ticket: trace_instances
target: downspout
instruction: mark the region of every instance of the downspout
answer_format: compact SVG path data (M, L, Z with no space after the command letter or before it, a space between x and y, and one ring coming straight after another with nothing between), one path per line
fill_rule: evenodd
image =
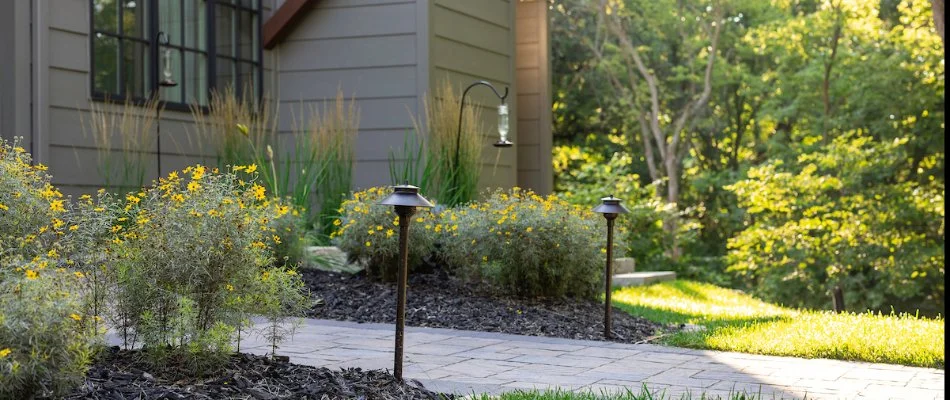
M31 4L32 12L32 72L31 77L32 103L32 127L31 150L34 163L47 163L47 139L45 134L47 130L48 120L48 76L49 72L48 65L48 47L49 39L47 25L49 5L46 0L33 0Z

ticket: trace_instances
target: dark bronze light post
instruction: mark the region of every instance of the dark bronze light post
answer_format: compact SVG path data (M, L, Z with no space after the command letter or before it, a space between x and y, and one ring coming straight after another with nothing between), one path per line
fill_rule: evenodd
M453 174L457 175L460 164L460 139L464 112L465 98L469 90L476 86L481 85L489 87L495 95L502 101L498 107L498 128L499 140L492 145L501 148L510 147L514 144L508 140L509 126L509 114L508 107L505 101L508 95L509 90L507 86L504 89L504 93L500 94L492 84L484 80L480 80L472 83L463 90L460 101L460 110L454 161L452 170ZM457 186L452 190L457 191ZM454 183L457 183L457 176Z
M170 61L170 50L166 47L161 54L162 58L162 76L158 83L159 88L164 87L174 87L178 85L177 82L172 79L172 75ZM157 168L157 175L160 179L162 175L161 168L160 126L160 113L162 108L160 104L156 104L156 126L157 134L156 138ZM168 46L169 42L168 35L161 31L156 34L156 40L157 46ZM160 93L156 88L154 95L157 103Z
M630 211L620 204L620 199L611 196L600 199L603 202L592 210L595 212L602 213L607 222L607 237L605 279L605 303L604 326L604 336L609 339L611 336L611 294L613 253L612 249L613 245L613 232L614 222L619 214L625 214Z
M418 207L429 208L434 206L418 193L418 187L407 184L394 186L394 192L377 204L393 206L399 219L399 268L397 282L397 299L395 345L394 368L394 376L398 379L402 380L402 368L406 294L406 286L408 270L408 241L410 217L415 213Z

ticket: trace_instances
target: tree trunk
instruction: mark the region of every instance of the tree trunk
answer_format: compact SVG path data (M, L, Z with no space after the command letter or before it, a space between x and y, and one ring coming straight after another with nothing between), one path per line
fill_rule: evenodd
M944 18L944 0L931 0L934 23L937 32L941 38L942 42L945 48Z

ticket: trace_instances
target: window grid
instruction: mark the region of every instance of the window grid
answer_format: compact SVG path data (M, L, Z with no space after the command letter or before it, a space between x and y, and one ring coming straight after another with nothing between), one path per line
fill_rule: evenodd
M117 42L116 58L122 64L125 56L125 43L134 42L141 44L150 55L143 72L145 94L132 94L132 100L142 102L159 90L158 83L163 66L161 61L162 53L166 48L177 52L181 76L173 77L180 86L180 95L178 101L166 100L161 101L168 109L189 110L186 72L186 54L191 53L198 62L200 56L205 56L205 77L204 100L208 100L212 91L217 89L217 58L229 59L234 66L231 82L239 96L244 94L240 92L240 70L242 64L250 64L250 76L256 102L262 98L263 48L259 45L261 32L261 0L251 0L252 7L230 3L220 0L205 0L205 10L204 43L207 50L185 45L185 22L178 23L179 44L158 45L156 37L159 31L158 0L142 0L146 14L138 23L146 25L142 30L147 33L146 38L125 35L124 13L126 9L119 3L112 6L118 6L116 25L117 33L99 29L95 22L95 0L90 0L90 24L93 33L90 37L90 82L94 99L99 100L107 99L124 100L128 91L126 85L126 69L124 64L116 69L116 94L98 90L96 83L96 70L95 49L97 37L114 37ZM236 18L238 23L230 23L232 55L217 55L216 25L217 7L230 8L236 17L247 13L250 18L252 33L250 40L251 54L242 57L237 40L237 31L241 28L240 17ZM179 10L183 11L187 0L179 0ZM201 44L196 37L195 44Z

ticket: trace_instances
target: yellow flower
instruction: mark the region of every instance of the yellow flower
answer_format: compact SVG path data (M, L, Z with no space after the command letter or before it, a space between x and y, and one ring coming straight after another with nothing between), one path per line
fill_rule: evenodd
M76 321L80 321L82 318L82 317L74 313L72 313L69 317Z
M64 212L65 210L64 205L63 207L64 201L62 200L52 200L50 203L50 211L57 212Z
M371 247L372 243L370 241L366 241L365 244L366 247Z
M340 219L336 219L335 221L334 219L333 225L335 226L339 226L341 225L341 221Z
M258 200L264 200L266 197L266 189L256 183L252 185L252 190L254 197Z
M488 261L488 257L487 256L483 256L482 259L483 262L487 262Z
M0 210L7 211L9 210L8 206L4 205L5 204L0 203Z
M185 199L183 195L179 193L177 193L173 195L172 194L171 199L174 201L180 203L184 201Z
M531 227L527 227L526 229L526 233L527 232L529 233L533 231L533 228Z
M281 242L280 237L276 235L272 235L272 237L273 241L277 244L281 244Z
M129 203L133 204L137 204L140 202L140 198L139 198L133 194L128 194L126 197L126 199Z
M388 229L386 232L386 236L388 237L392 237L394 235L394 231L392 229Z
M37 278L38 276L38 274L34 271L29 269L25 271L25 274L26 278L32 280Z
M376 230L378 231L382 231L384 229L382 225L377 225Z
M251 164L246 167L245 171L250 174L256 172L257 168L257 165L255 164Z
M5 348L1 350L0 351L0 359L7 357L12 351L10 348Z
M234 289L234 287L230 284L226 284L225 288L229 291L233 291Z
M79 229L78 225L73 225L69 227L70 232L71 231L75 231Z
M420 223L424 222L424 218L422 217L417 217L416 220L416 222Z
M52 249L48 251L47 256L50 258L58 258L59 256L59 254L56 249Z
M191 192L195 192L199 190L201 187L201 185L195 181L191 181L187 186L187 190Z
M192 180L198 180L202 179L205 174L206 170L205 166L200 165L196 165L192 174Z
M83 273L79 271L75 271L74 274L76 277L80 279L84 277Z
M141 216L137 218L137 224L142 225L143 225L147 224L150 220L150 219L144 216Z

